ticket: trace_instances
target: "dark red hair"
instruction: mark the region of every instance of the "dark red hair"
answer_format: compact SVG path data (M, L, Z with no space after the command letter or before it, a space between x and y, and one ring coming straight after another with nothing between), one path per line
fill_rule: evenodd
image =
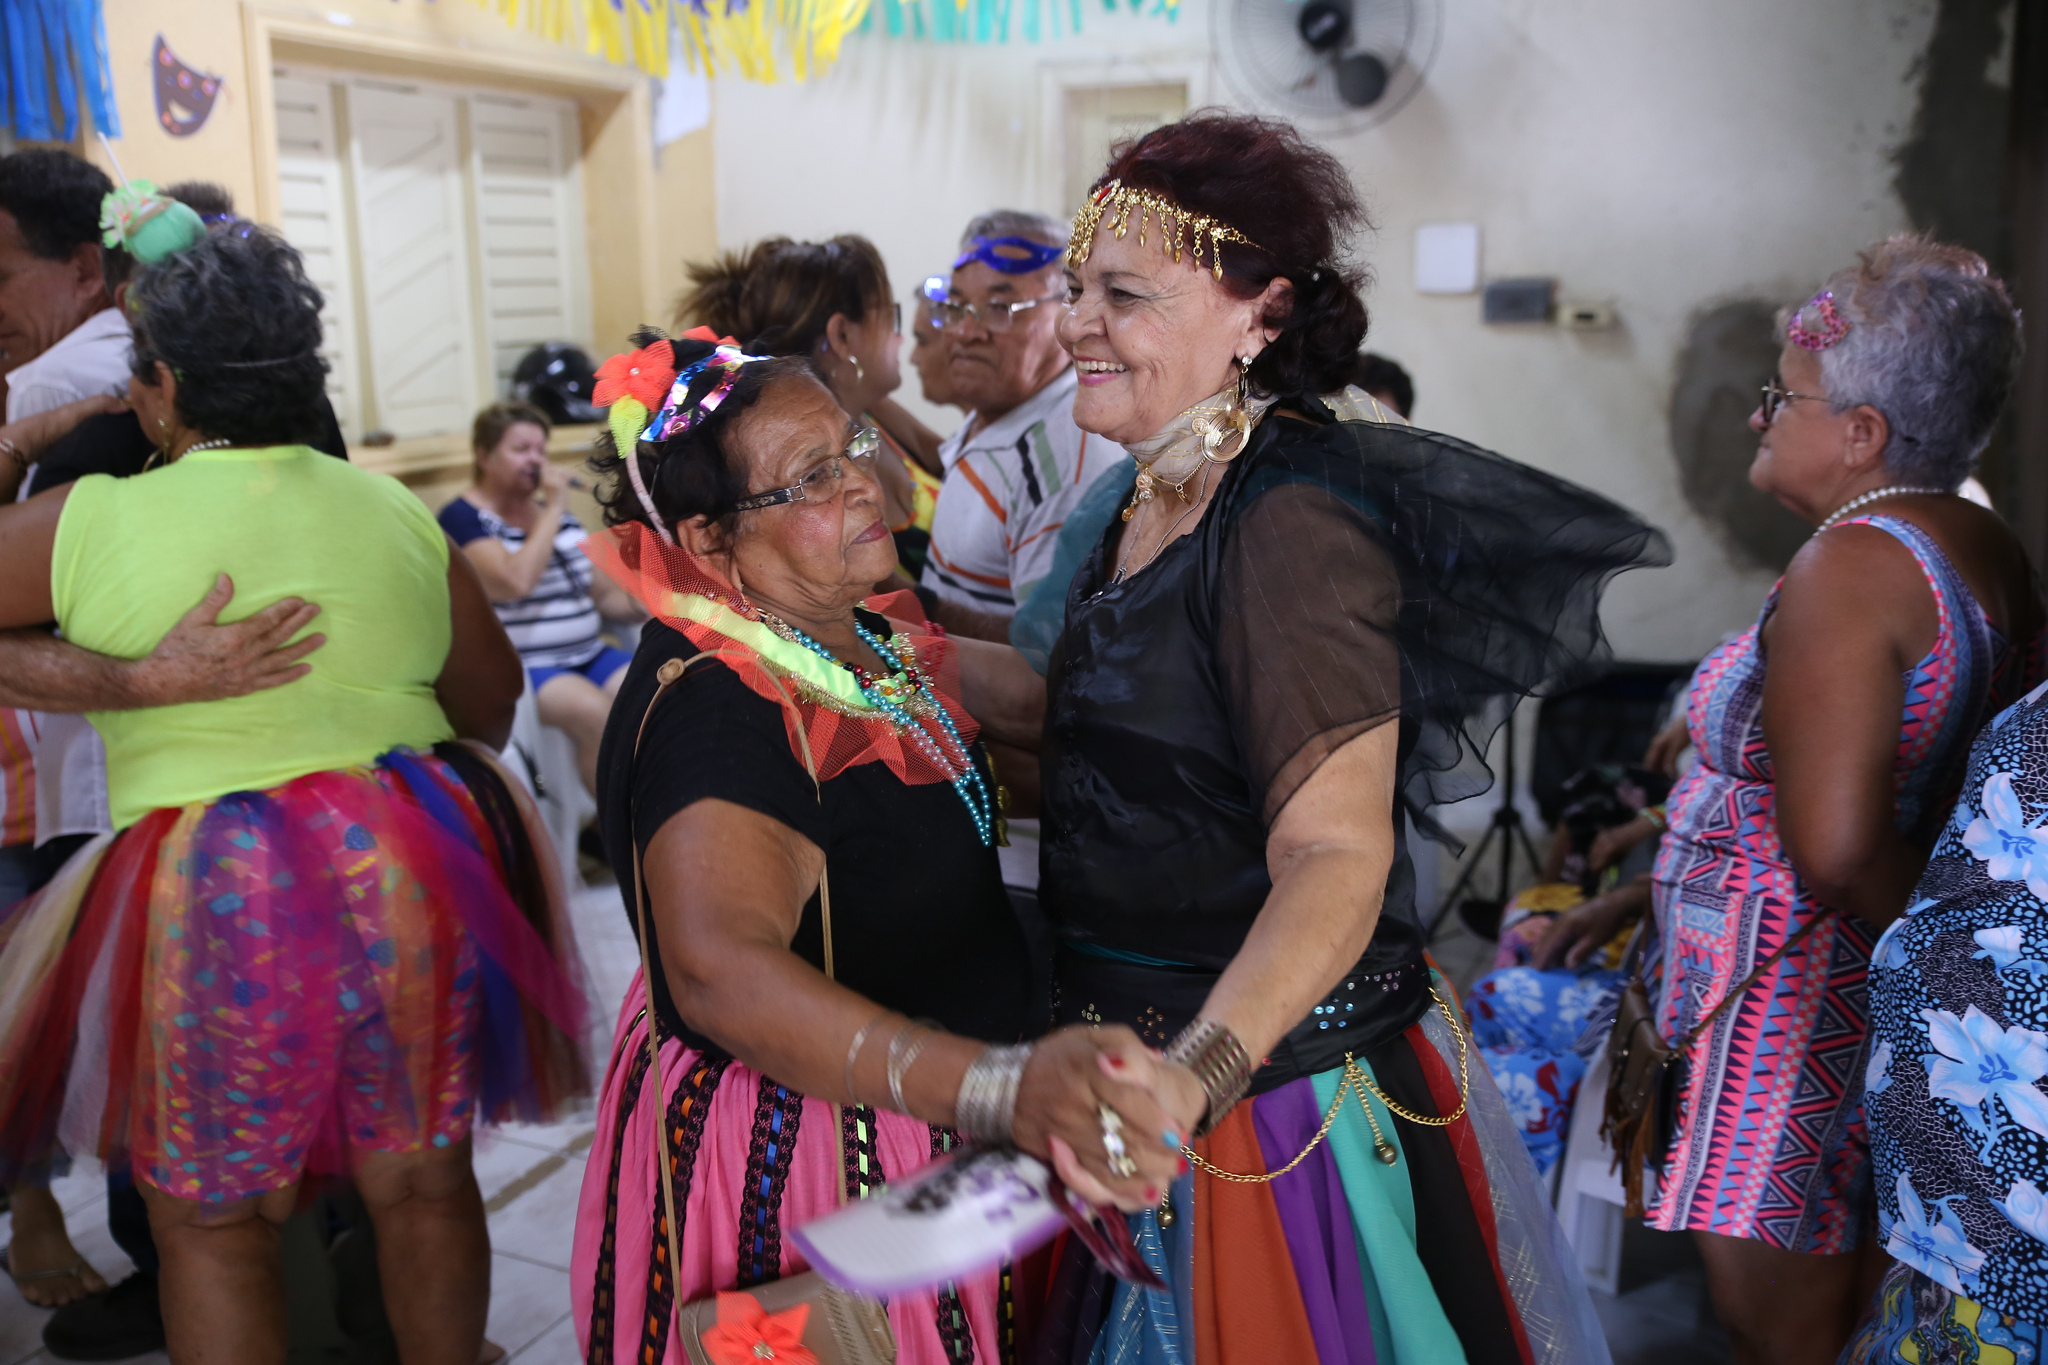
M1160 193L1194 213L1207 214L1248 237L1257 247L1231 243L1223 246L1224 287L1239 299L1257 297L1275 277L1286 277L1294 289L1291 309L1266 321L1282 333L1251 365L1252 382L1271 394L1331 392L1347 383L1369 321L1360 292L1366 282L1365 271L1349 260L1352 237L1370 222L1343 165L1283 120L1205 109L1115 147L1096 189L1112 180Z

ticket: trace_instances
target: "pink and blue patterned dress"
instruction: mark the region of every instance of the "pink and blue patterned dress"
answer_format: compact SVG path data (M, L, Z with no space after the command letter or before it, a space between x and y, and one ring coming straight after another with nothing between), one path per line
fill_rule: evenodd
M1854 1248L1868 1203L1870 1172L1861 1087L1869 1020L1867 984L1875 931L1853 916L1829 917L1773 966L1693 1044L1677 1132L1648 1212L1652 1226L1754 1239L1805 1254L1835 1254ZM1824 910L1802 886L1778 839L1773 769L1760 722L1766 663L1759 639L1780 591L1774 586L1755 625L1708 656L1694 676L1687 723L1700 763L1670 794L1669 825L1653 877L1662 977L1657 1026L1666 1038L1678 1038L1789 937ZM1869 515L1842 524L1869 524L1900 539L1920 565L1938 608L1938 632L1932 649L1907 674L1894 774L1896 828L1923 846L1932 844L1982 719L2038 682L2038 653L2014 649L1994 630L1956 569L1932 538L1909 521Z

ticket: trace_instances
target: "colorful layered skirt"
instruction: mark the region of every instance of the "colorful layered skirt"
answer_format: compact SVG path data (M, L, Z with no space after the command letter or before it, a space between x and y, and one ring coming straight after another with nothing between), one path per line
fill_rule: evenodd
M1078 1248L1062 1247L1043 1321L1025 1358L1034 1365L1263 1365L1278 1361L1341 1365L1585 1365L1609 1360L1599 1322L1516 1127L1486 1068L1436 1011L1356 1061L1380 1092L1409 1113L1432 1119L1465 1111L1448 1124L1418 1124L1396 1116L1368 1090L1369 1121L1354 1090L1343 1099L1323 1141L1314 1141L1345 1080L1343 1067L1296 1079L1238 1105L1196 1149L1209 1167L1253 1180L1221 1178L1199 1167L1173 1184L1166 1210L1148 1210L1130 1219L1135 1244L1170 1291L1140 1289L1111 1279Z
M473 1121L551 1120L587 1093L585 1007L559 880L531 805L482 749L447 743L430 754L396 749L371 766L310 774L277 788L152 812L119 834L94 840L0 928L0 1180L38 1169L62 1151L133 1166L137 1176L175 1196L221 1204L289 1185L307 1171L345 1171L350 1149L403 1153L461 1142Z
M673 1333L673 1306L799 1274L809 1268L785 1233L932 1161L957 1143L952 1133L896 1113L808 1098L735 1060L708 1054L662 1032L658 1082L650 1080L642 984L637 973L622 1010L581 1195L572 1264L572 1303L583 1359L593 1365L656 1365L689 1360ZM888 1302L888 1316L898 1344L897 1365L952 1365L1013 1360L1017 1286L1009 1271L999 1271ZM670 1275L654 1113L667 1130L679 1230L681 1264Z

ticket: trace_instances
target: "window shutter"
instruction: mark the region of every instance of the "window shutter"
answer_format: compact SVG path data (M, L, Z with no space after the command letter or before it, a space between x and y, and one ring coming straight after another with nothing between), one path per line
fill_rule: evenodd
M321 353L328 363L327 390L345 438L354 443L363 435L357 335L354 261L341 146L337 132L334 87L327 81L279 75L274 82L278 132L281 231L303 256L308 277L323 295Z
M587 309L580 283L585 277L573 105L478 93L469 96L474 188L484 331L497 392L504 395L517 360L535 344L567 340L589 348Z
M404 438L466 429L477 405L468 247L457 103L452 95L358 78L350 84L350 111L371 388L377 425Z

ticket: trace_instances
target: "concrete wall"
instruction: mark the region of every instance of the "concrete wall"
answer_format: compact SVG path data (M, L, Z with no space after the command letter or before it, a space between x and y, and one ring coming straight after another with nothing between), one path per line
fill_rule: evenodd
M1378 273L1370 345L1403 361L1417 378L1419 420L1602 490L1666 527L1678 551L1675 568L1623 578L1609 597L1608 628L1624 657L1693 658L1751 619L1772 575L1693 513L1680 491L1668 426L1675 370L1693 319L1735 299L1795 300L1863 244L1906 225L1889 158L1914 116L1916 63L1934 26L1929 0L1726 0L1714 5L1644 5L1615 0L1458 0L1443 4L1443 38L1425 89L1384 127L1329 142L1352 170L1380 225L1362 247ZM1039 46L937 47L856 36L834 73L804 88L718 84L715 137L719 242L728 247L777 231L807 237L860 230L880 245L900 293L946 261L969 215L999 202L1054 209L1039 169L1042 72L1049 64L1205 60L1212 0L1184 0L1175 23L1087 8L1083 37ZM1476 297L1419 296L1411 287L1413 227L1446 218L1482 224L1485 275L1555 274L1566 296L1612 302L1621 326L1605 334L1483 327Z

